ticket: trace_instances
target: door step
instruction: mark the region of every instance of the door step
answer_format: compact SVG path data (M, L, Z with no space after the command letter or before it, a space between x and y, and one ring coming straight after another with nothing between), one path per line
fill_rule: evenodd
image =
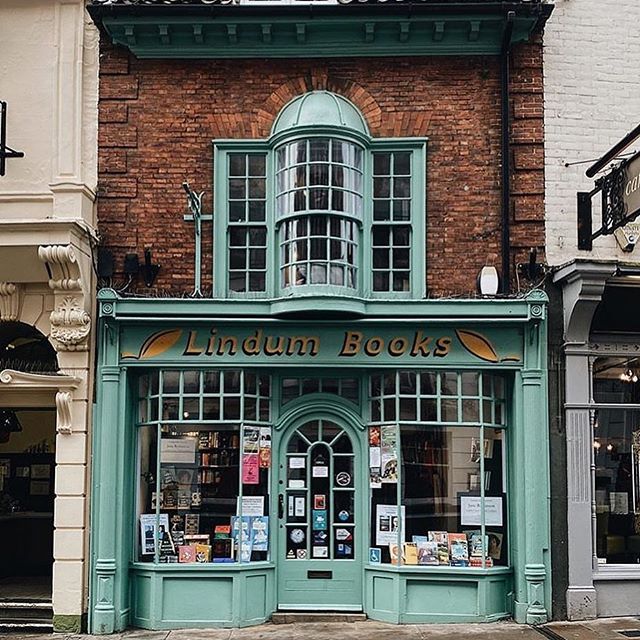
M312 623L330 623L334 622L341 623L349 623L365 621L368 617L363 613L359 613L332 611L320 612L294 611L288 612L280 611L273 614L271 619L272 623L277 624Z
M9 600L4 600L0 599L0 631L18 631L23 630L31 632L51 632L53 629L53 609L51 601L33 600L26 599L22 600L13 599Z

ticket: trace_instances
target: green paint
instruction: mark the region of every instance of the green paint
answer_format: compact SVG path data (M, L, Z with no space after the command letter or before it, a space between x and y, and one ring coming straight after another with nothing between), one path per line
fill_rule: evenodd
M121 358L122 364L141 365L177 364L181 366L256 365L300 366L304 364L354 366L440 367L445 366L522 366L522 332L516 327L500 330L489 327L480 332L467 326L451 327L428 323L380 324L362 326L357 323L331 323L305 322L302 326L290 323L256 324L252 327L221 323L206 329L186 326L162 328L151 333L144 327L127 327L122 329L121 341L122 347Z
M227 566L152 565L133 562L137 538L133 504L136 491L135 444L135 367L155 368L161 366L188 368L237 366L236 356L183 356L188 330L210 333L212 316L219 319L214 326L249 336L259 328L275 335L284 327L300 335L317 328L323 341L317 356L299 356L300 370L269 364L271 356L253 356L275 377L272 388L274 461L281 459L290 430L307 420L322 417L347 426L357 449L365 451L369 407L365 399L368 374L381 362L401 368L412 366L389 355L362 356L358 366L346 374L360 379L361 406L338 397L319 394L281 403L278 375L310 377L335 371L336 363L310 368L326 346L341 346L345 329L367 334L374 330L384 337L418 330L445 331L456 339L441 366L452 370L468 368L506 374L509 405L507 450L509 509L510 566L483 569L436 567L383 567L364 564L361 574L362 607L369 617L394 622L488 621L511 615L523 623L548 618L550 599L546 377L546 298L537 291L519 300L460 300L375 302L370 309L385 309L384 321L354 319L337 323L279 322L259 314L264 308L260 302L224 303L214 300L121 300L109 289L98 293L101 313L95 420L91 538L92 575L90 601L90 632L110 633L131 625L154 629L250 625L265 621L277 607L280 580L287 578L287 565L281 560L282 540L272 527L272 562ZM461 344L454 330L461 326L488 337L497 355L517 350L520 362L486 362L470 354ZM182 338L162 353L147 360L120 360L122 350L140 349L148 336L158 331L179 329ZM359 554L367 552L369 529L368 502L362 497ZM272 474L270 513L276 513L279 486L277 473ZM419 360L421 368L431 368L436 361L431 355ZM366 493L366 464L360 464L358 473ZM311 607L315 600L306 589L304 602ZM242 320L224 316L244 309Z
M92 13L101 23L114 43L127 47L139 58L269 58L385 56L484 55L500 54L506 15L499 2L482 6L485 11L476 13L468 6L466 14L452 14L445 6L428 14L422 12L390 11L391 7L358 7L357 15L340 8L316 7L313 15L303 10L294 15L273 9L268 16L242 14L229 8L215 16L180 15L179 6L162 16L155 16L143 11L131 16L119 6L109 7L109 14L94 6ZM527 41L541 16L536 12L515 5L516 13L512 38L513 43ZM385 8L384 14L374 10Z

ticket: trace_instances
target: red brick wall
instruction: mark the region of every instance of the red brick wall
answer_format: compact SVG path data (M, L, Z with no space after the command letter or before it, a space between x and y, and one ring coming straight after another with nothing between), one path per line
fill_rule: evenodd
M373 136L425 136L429 137L427 168L427 279L430 296L474 294L477 271L486 264L501 265L500 230L500 92L498 59L476 57L392 58L317 60L240 60L194 61L140 60L103 42L100 81L99 186L98 217L104 244L114 251L117 271L121 271L125 252L137 252L141 259L145 247L152 248L154 260L162 265L155 287L180 294L192 291L194 251L193 224L184 221L185 197L180 185L186 178L195 190L205 190L204 211L212 208L212 139L266 137L276 114L289 99L310 89L327 88L348 97L363 111ZM540 43L519 46L512 55L512 264L525 260L530 247L536 246L541 254L544 246L542 56ZM210 290L212 274L211 223L203 223L203 285ZM133 288L145 291L141 278Z

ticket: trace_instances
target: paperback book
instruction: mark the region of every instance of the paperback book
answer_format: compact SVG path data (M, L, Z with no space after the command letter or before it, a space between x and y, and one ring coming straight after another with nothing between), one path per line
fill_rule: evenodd
M449 534L447 532L439 531L428 531L428 540L431 542L435 542L437 546L438 564L443 565L449 565L449 545L448 538Z
M449 546L450 562L451 566L469 566L469 556L467 538L464 533L448 533Z

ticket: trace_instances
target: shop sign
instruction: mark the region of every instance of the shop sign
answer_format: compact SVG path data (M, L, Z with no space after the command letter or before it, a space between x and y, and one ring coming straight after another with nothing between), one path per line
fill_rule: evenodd
M318 364L360 365L367 364L414 364L428 361L432 364L463 364L467 363L514 364L522 361L522 331L516 328L474 330L476 329L421 325L400 330L395 326L376 326L372 328L314 326L306 325L282 325L251 328L244 326L218 325L211 328L169 328L149 333L132 328L123 329L121 358L125 361L199 363L204 361L240 364L287 364L312 361Z

